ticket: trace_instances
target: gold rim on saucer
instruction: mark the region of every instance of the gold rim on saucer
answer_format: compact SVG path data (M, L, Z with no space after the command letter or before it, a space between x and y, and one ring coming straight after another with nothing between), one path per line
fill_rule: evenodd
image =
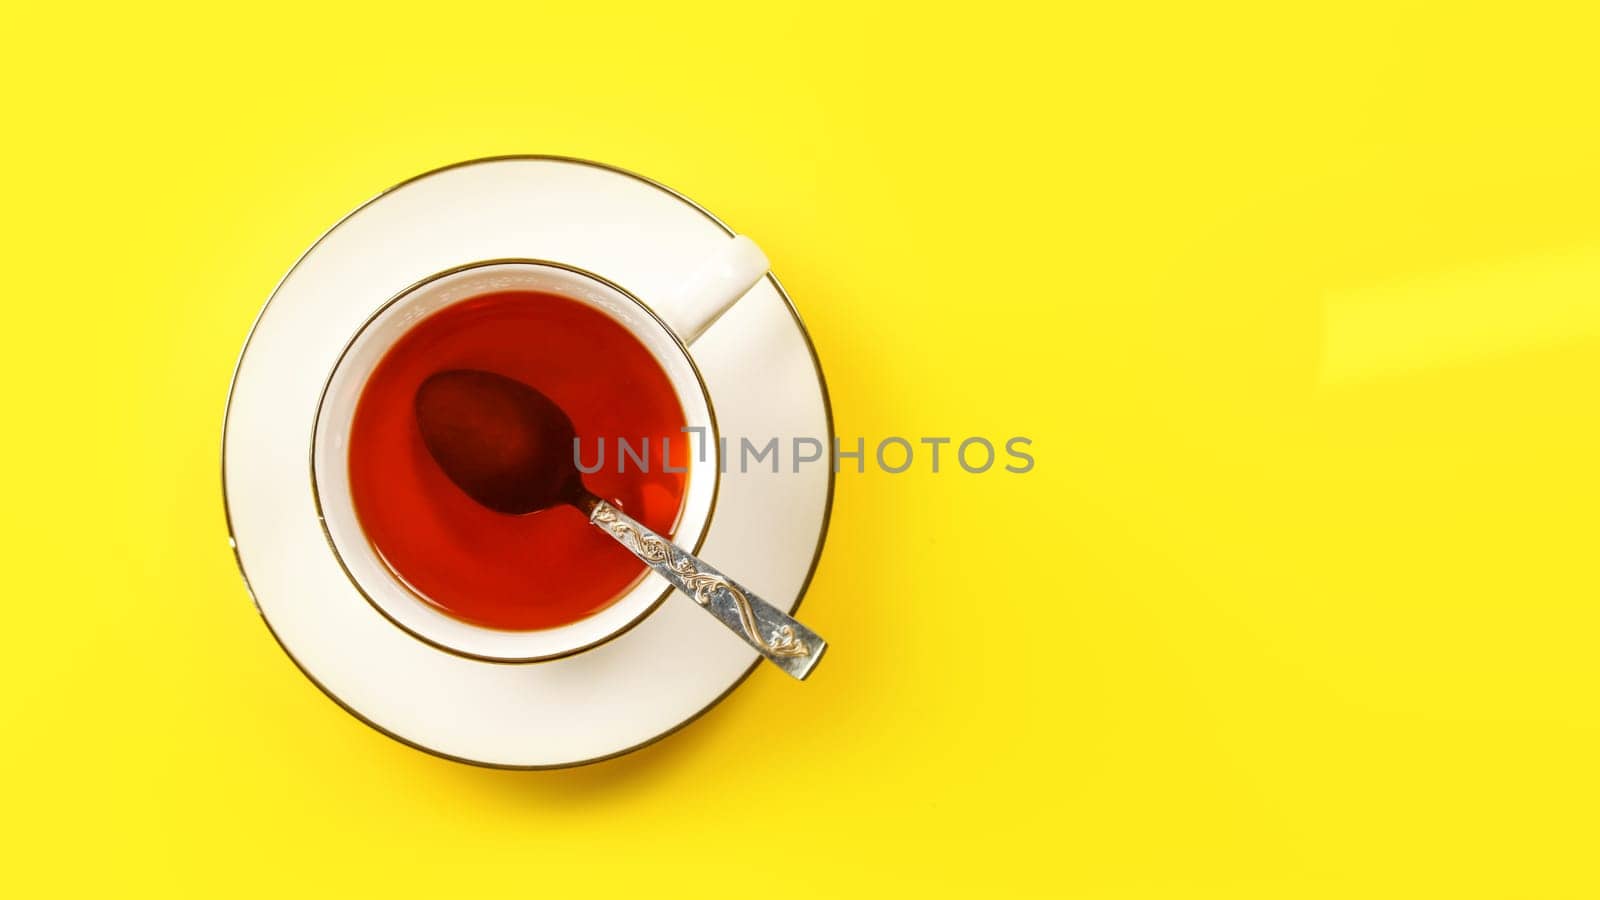
M227 492L226 473L228 420L232 410L233 390L255 332L282 287L308 256L338 227L371 204L401 188L435 174L479 164L507 161L555 162L583 166L620 175L662 191L698 212L731 237L738 233L703 206L668 185L619 167L582 158L544 154L508 154L471 159L438 167L406 179L379 192L339 218L305 250L278 281L250 327L233 370L224 407L220 462L224 516L231 550L246 590L273 639L295 667L337 706L367 726L401 744L439 758L484 768L511 770L540 770L572 768L620 757L649 746L677 732L700 718L738 688L761 663L759 655L727 688L695 712L673 726L645 740L614 752L579 760L548 765L514 765L484 762L442 752L404 737L372 721L326 687L295 657L263 613L239 554ZM806 347L821 395L828 445L836 439L830 396L816 347L800 313L775 274L769 271L765 277L782 300ZM797 612L813 579L822 554L830 524L837 472L829 465L822 517L812 558L797 593L793 610Z

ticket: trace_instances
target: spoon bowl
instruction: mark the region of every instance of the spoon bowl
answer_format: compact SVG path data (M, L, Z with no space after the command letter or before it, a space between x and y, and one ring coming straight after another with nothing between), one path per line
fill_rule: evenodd
M414 407L420 431L428 451L451 481L484 507L510 515L523 515L577 500L585 493L574 458L575 429L565 412L544 394L512 378L481 370L447 370L430 375L417 389Z

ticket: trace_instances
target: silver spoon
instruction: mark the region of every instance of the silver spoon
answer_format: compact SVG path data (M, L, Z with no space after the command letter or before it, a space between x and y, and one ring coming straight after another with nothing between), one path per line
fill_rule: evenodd
M569 418L550 398L526 384L494 373L465 369L438 372L424 381L415 395L415 412L425 446L451 481L484 507L509 515L524 515L563 504L575 506L597 526L789 675L804 680L820 659L827 645L817 634L705 562L653 532L585 488L572 453L575 431Z

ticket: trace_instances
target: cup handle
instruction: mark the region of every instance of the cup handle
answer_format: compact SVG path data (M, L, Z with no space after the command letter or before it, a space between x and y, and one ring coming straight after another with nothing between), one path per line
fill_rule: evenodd
M751 239L739 234L727 242L719 252L700 266L662 305L661 316L668 326L686 345L693 343L700 336L743 296L765 277L770 267L767 257Z

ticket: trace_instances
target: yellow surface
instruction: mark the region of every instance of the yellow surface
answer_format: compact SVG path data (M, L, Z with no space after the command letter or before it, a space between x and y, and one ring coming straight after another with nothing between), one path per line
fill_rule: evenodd
M3 877L10 894L376 896L794 896L1339 897L1593 897L1600 738L1596 539L1600 301L1600 151L1594 23L1516 3L1495 14L1453 4L1120 5L1052 11L988 4L944 16L923 5L516 4L193 6L27 4L8 13L3 43L6 442ZM685 191L764 244L816 335L843 436L1032 436L1039 465L1031 474L844 474L806 617L836 648L804 687L766 670L690 729L633 756L574 771L507 774L443 762L393 743L344 714L295 671L254 615L225 543L216 452L228 375L252 317L281 274L322 230L374 191L438 164L509 151L575 154L635 169Z

